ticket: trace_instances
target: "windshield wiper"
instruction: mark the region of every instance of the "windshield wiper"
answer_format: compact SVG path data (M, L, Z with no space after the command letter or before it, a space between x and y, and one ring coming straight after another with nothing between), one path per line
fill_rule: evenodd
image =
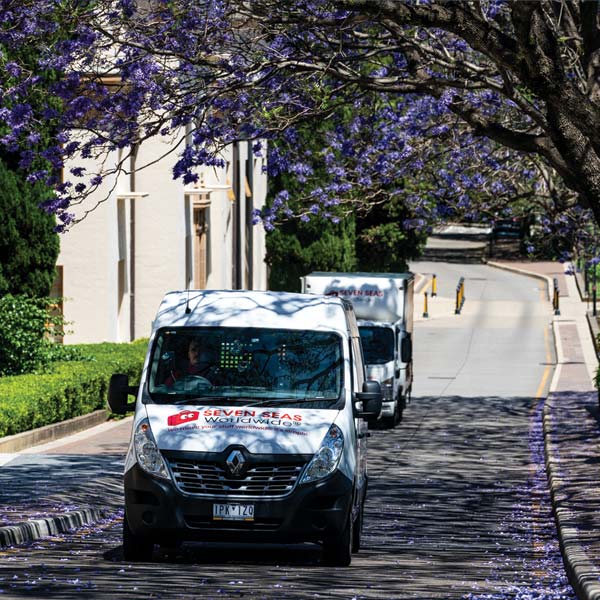
M253 407L258 406L262 406L292 404L309 404L323 402L335 403L340 398L334 397L325 397L317 398L313 397L281 398L268 398L252 402L248 402L248 398L228 396L203 396L176 398L168 395L154 401L160 404L185 405L186 404L222 404Z
M168 403L176 405L188 404L203 403L212 402L210 403L219 402L229 402L236 399L233 399L228 397L202 396L200 397L182 398Z
M303 404L307 404L315 402L337 402L338 398L336 397L324 397L318 398L310 397L312 398L305 397L303 398L271 398L247 404L246 406L252 407L255 406L265 406L271 404L287 404L292 403Z

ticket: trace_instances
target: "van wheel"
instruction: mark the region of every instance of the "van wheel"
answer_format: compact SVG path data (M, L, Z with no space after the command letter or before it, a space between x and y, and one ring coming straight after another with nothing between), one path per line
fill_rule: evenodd
M151 561L153 553L154 545L150 540L136 535L132 532L128 524L126 514L123 520L123 555L125 560L135 562L147 562Z
M406 399L402 396L401 395L398 399L397 404L397 411L395 415L396 419L395 423L396 425L402 422L403 416L403 412L406 405Z
M326 565L333 566L348 566L351 564L352 552L354 546L353 541L354 524L352 522L352 511L350 510L346 525L343 530L337 538L330 539L323 541L323 561Z
M364 500L360 504L359 512L355 520L353 525L352 544L352 553L356 553L359 552L361 545L361 540L363 524L364 504Z

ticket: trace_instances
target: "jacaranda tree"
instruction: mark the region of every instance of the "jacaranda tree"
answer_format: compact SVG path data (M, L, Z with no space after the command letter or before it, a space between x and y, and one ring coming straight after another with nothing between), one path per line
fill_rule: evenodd
M328 185L310 186L299 213L326 215L334 208L353 210L357 203L377 202L381 193L400 199L412 213L406 224L420 225L454 214L499 213L519 197L543 203L559 228L585 219L588 211L600 223L600 107L599 92L600 44L598 3L584 0L405 0L93 0L5 0L0 15L0 46L3 50L1 122L5 125L2 141L10 150L19 150L30 178L50 181L59 193L46 207L68 227L70 205L87 197L108 174L101 157L158 135L173 138L174 176L193 181L197 165L221 164L220 148L235 139L255 139L258 152L262 141L285 132L292 151L269 154L269 170L275 175L284 171L306 182L313 176L302 149L293 143L295 128L309 119L329 120L332 134L319 154L329 173ZM288 196L283 192L261 217L267 228L289 213ZM53 143L38 149L40 123L51 119L60 125ZM35 69L12 58L13 48L32 47L40 58ZM98 168L89 173L77 164L77 157L98 158ZM75 159L64 182L56 177L66 158ZM342 105L352 111L353 119L340 121L337 116ZM408 191L401 183L410 179Z
M286 195L286 203L290 212L299 215L298 219L289 218L267 234L267 253L266 260L269 265L269 288L300 291L300 277L312 271L351 271L355 270L401 272L408 268L408 260L417 257L424 242L424 236L418 234L414 228L406 228L403 223L410 215L397 195L387 195L385 189L378 190L378 200L367 205L359 197L348 204L365 208L346 214L349 209L340 205L330 207L325 211L316 210L309 216L303 213L303 202L313 194L316 188L327 186L330 179L328 164L323 158L323 148L330 146L329 142L335 134L334 122L347 126L355 117L347 107L339 107L330 118L295 127L293 137L289 139L289 131L270 142L269 152L275 156L297 154L300 148L303 156L304 174L310 172L310 177L284 170L277 176L269 177L269 200ZM394 187L408 188L399 181L394 181ZM356 193L363 193L359 185ZM337 161L342 162L343 158L338 156Z

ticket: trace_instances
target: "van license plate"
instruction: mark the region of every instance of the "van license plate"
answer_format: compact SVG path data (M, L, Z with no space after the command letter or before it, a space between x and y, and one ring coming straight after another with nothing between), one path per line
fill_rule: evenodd
M244 504L213 504L213 520L227 520L250 521L254 521L254 505Z

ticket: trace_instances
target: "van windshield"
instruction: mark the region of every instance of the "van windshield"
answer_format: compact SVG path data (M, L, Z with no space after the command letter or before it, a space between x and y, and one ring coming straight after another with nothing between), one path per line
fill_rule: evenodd
M216 402L220 404L261 403L284 403L295 406L309 405L313 408L332 408L341 397L343 381L342 341L340 336L332 332L287 330L258 328L211 327L195 328L186 327L160 330L155 341L149 366L149 392L153 401L159 403L173 403L189 401Z
M387 327L367 326L360 326L359 329L365 364L371 365L378 364L384 364L394 360L394 333L392 329Z

